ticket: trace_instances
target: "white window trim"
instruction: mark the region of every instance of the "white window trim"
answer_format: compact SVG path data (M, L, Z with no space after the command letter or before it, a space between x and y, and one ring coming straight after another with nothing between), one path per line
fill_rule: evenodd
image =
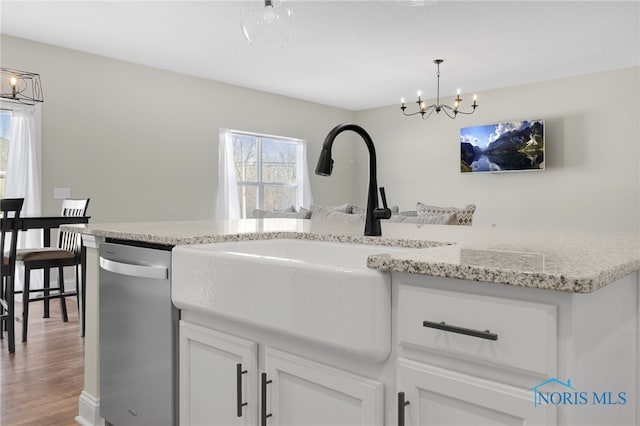
M297 186L296 198L299 204L296 209L303 207L308 208L313 201L311 191L307 154L307 141L303 139L222 128L219 131L219 161L218 184L216 210L216 219L223 220L240 218L240 206L237 194L238 184L251 185L255 182L237 182L235 175L235 170L233 166L233 150L231 138L232 134L254 137L258 138L260 144L262 139L272 139L291 142L296 144L298 157L303 160L296 163L297 167L296 173L298 181L296 185L289 184L267 183L267 185L280 186ZM262 182L262 169L258 166L258 181L254 183L258 188L258 203L262 202L264 195L264 182ZM261 158L258 158L258 165L261 165ZM225 161L220 160L225 156Z

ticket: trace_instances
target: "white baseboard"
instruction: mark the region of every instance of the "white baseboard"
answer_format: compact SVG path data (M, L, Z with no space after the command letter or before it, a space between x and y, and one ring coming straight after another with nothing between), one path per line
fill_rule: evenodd
M100 417L100 401L87 392L83 391L82 392L79 398L79 413L75 420L78 423L83 426L105 426L105 420Z

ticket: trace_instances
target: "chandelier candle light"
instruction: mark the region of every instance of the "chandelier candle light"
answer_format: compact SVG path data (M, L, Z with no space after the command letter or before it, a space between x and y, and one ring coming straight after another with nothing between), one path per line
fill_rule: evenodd
M440 64L445 61L442 59L436 59L433 61L437 67L437 92L436 103L427 106L421 98L421 92L418 90L418 99L416 103L418 106L418 111L411 113L407 113L404 98L401 99L401 106L400 108L405 116L412 116L420 114L422 119L428 118L434 111L438 114L442 111L450 118L453 119L459 114L463 114L468 115L473 114L478 106L477 101L477 95L474 94L472 110L468 111L461 111L459 108L462 102L462 98L460 96L460 89L458 89L456 98L454 100L454 107L440 103L440 90L439 86L440 76Z

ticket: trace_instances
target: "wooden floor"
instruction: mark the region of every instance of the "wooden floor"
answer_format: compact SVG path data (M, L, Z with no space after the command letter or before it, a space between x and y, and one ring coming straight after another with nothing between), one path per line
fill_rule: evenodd
M5 332L4 339L0 341L0 426L26 425L34 425L78 426L74 419L78 413L79 396L83 387L83 361L84 339L79 336L79 327L76 303L72 301L67 302L69 323L62 322L58 301L52 301L50 318L42 319L42 303L31 303L27 343L21 342L21 319L16 320L16 352L10 355L7 348L7 337ZM16 312L22 313L22 304L16 304Z

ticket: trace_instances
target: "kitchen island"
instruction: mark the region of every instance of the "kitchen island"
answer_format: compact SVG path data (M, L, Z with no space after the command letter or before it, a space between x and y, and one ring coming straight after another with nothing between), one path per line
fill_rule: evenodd
M288 360L279 350L361 377L360 383L378 382L370 417L376 423L395 424L400 414L399 394L413 402L406 406L406 424L426 424L457 416L470 422L489 417L498 424L518 423L515 418L543 424L597 424L606 418L609 424L632 424L636 423L638 386L638 271L640 267L640 248L636 235L567 232L540 232L471 227L383 223L383 237L363 237L361 225L289 219L266 219L229 222L162 222L119 224L93 224L82 229L87 250L87 336L85 342L85 388L81 397L79 420L87 424L98 424L97 341L97 246L105 239L153 245L178 246L248 240L280 238L381 245L380 254L370 256L367 261L369 268L391 273L392 337L387 360L380 362L362 362L313 345L298 347L271 333L183 309L182 315L187 327L210 329L257 342L259 358L265 357L264 347L276 347L273 359ZM459 325L474 317L482 330L486 327L500 336L496 343L435 328L441 323ZM574 397L565 401L543 400L563 393L543 393L535 386L551 379L571 387ZM407 247L386 255L384 246ZM425 421L425 410L433 415ZM622 391L624 400L616 399Z

